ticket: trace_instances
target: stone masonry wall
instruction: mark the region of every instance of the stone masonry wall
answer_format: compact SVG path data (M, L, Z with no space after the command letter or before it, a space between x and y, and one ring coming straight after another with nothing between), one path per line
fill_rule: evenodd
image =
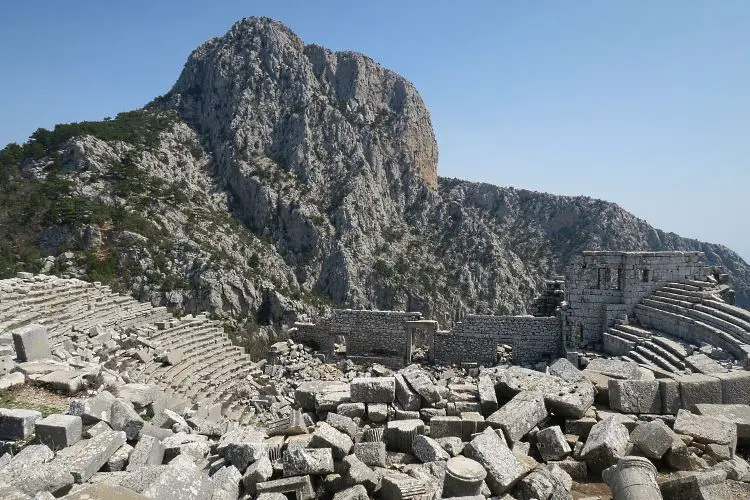
M566 344L573 347L601 344L602 334L612 324L617 315L631 315L634 306L646 296L668 283L688 279L697 279L709 274L709 268L702 260L702 252L632 252L597 251L584 253L566 269L566 296L567 306L563 330Z
M406 322L421 320L421 312L377 311L354 310L334 310L330 319L330 335L342 335L346 337L347 355L356 356L405 356L407 347L407 333Z
M477 362L481 364L494 364L497 344L508 344L513 347L513 364L532 364L549 357L555 357L562 354L562 336L560 319L556 317L502 316L470 315L450 332L436 332L435 337L435 362L443 364L466 362Z
M295 323L296 330L292 331L290 336L294 340L306 344L327 355L332 354L333 348L333 341L334 337L331 336L329 326L327 321L322 321L318 324L306 323Z

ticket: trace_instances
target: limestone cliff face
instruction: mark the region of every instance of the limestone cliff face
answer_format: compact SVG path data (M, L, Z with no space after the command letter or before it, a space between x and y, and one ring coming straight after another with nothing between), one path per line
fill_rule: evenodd
M304 43L285 26L267 19L250 18L237 23L225 36L206 42L192 53L172 90L125 120L80 128L86 132L48 147L48 156L22 160L18 183L46 177L52 165L61 166L56 174L72 184L68 196L97 205L98 216L74 220L46 217L37 239L46 271L85 277L87 269L100 269L99 261L113 262L121 285L139 297L187 311L207 310L264 323L289 321L301 314L314 314L335 303L340 307L419 310L447 325L467 313L523 313L545 278L560 273L575 254L584 249L651 250L687 249L705 251L710 262L728 268L741 305L750 306L750 268L738 255L722 246L690 240L654 229L616 205L584 197L565 197L436 177L437 147L428 112L412 84L361 54L331 51Z

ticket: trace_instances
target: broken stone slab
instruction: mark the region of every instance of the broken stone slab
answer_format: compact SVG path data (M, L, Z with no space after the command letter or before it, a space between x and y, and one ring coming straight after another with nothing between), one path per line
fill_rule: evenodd
M73 484L74 480L71 474L66 471L59 463L53 461L44 463L37 464L31 467L2 472L2 480L13 486L23 493L36 498L44 498L50 495L55 495L59 496L67 492ZM1 494L0 498L5 498Z
M133 451L133 447L127 443L125 443L109 458L103 469L103 470L111 472L121 471L124 470L130 455Z
M317 476L334 473L334 467L333 456L331 448L292 448L294 449L284 451L282 460L285 477L293 476L316 475Z
M367 403L367 414L368 418L371 422L378 423L382 423L388 420L390 412L390 408L387 404L379 403Z
M340 459L349 454L354 444L351 438L347 435L337 430L330 425L324 422L319 422L317 427L310 442L310 447L315 448L331 448L335 458Z
M395 381L394 377L368 377L364 378L355 378L350 383L351 402L376 403L391 403L395 401Z
M566 419L565 424L565 433L578 436L582 440L586 441L591 429L597 422L596 418L592 417L583 417L579 419Z
M137 440L145 422L130 404L117 398L112 405L110 413L110 425L115 430L124 431L128 440Z
M304 382L295 390L295 404L305 410L313 411L316 410L316 399L317 395L329 392L333 392L337 393L344 392L349 392L349 387L348 383L328 381L315 380Z
M380 493L380 497L395 500L413 500L426 498L427 492L427 487L424 482L410 476L404 473L392 470L385 470L383 474Z
M117 389L117 397L128 402L132 403L133 407L138 411L153 403L157 397L157 388L151 385L136 383L130 383L119 386Z
M357 431L357 425L351 418L335 413L328 413L326 420L327 423L339 431L344 433L353 439L356 437Z
M381 477L371 469L354 455L347 455L341 462L340 470L342 474L342 480L347 486L356 484L360 484L364 486L368 492L373 492L380 488L381 482Z
M253 495L256 493L256 484L267 481L272 477L274 471L272 464L268 456L264 456L248 466L242 478L242 483L246 493Z
M15 441L25 439L34 433L34 427L37 421L41 420L42 416L40 412L35 410L21 409L10 409L0 408L0 440Z
M169 462L176 457L180 455L188 455L196 460L201 459L207 455L211 448L209 444L207 436L196 434L176 433L163 439L162 443L165 449L164 458L164 462ZM240 460L246 456L239 451L232 449L236 454L235 459ZM227 446L218 453L222 456L227 452Z
M83 430L82 421L80 417L72 415L56 414L52 414L36 422L34 434L41 443L45 444L55 451L72 445L78 442L82 438Z
M90 439L80 441L69 447L65 448L59 452L55 460L61 460L65 467L72 475L76 483L81 483L85 482L104 465L117 450L125 443L126 437L124 431L104 431Z
M548 416L544 401L544 395L540 393L524 391L517 394L507 403L487 418L486 421L491 427L502 430L507 440L511 444L519 440L533 428Z
M495 390L494 382L490 376L484 375L478 378L477 386L480 405L482 415L487 416L498 410L499 407Z
M678 381L673 379L658 379L661 402L661 410L662 414L671 415L675 415L681 406L680 386Z
M586 462L576 460L572 458L568 458L561 461L554 461L548 463L556 465L562 469L576 481L582 482L586 480L588 476L588 468Z
M103 391L93 397L86 399L78 399L70 401L68 413L72 415L80 416L85 425L94 424L100 421L109 423L111 415L111 408L116 399L114 395L107 391Z
M334 391L326 392L322 392L315 395L315 409L318 413L329 412L335 412L339 405L351 402L350 394L347 383L345 391L332 392Z
M686 410L695 411L694 405L699 403L718 404L722 404L722 393L721 382L717 377L701 374L692 374L688 375L683 375L676 378L680 385L681 407Z
M147 435L142 435L139 440L130 456L127 466L127 471L133 471L141 467L162 464L164 458L165 448L163 444L155 437Z
M614 498L648 500L662 500L662 494L656 480L657 469L648 459L642 457L628 456L619 460L617 464L603 471L602 477L612 491Z
M520 479L532 470L533 466L515 456L502 439L491 429L487 429L471 441L463 449L464 456L476 461L486 469L487 473L486 481L493 495L502 495L509 491Z
M333 500L367 500L370 498L366 489L363 485L359 485L359 484L338 492L333 496Z
M750 405L746 404L696 404L696 414L706 416L728 420L734 423L737 427L738 442L742 444L750 442Z
M722 399L722 404L748 404L750 401L750 371L744 370L737 370L727 373L713 373L712 376L720 380L721 385Z
M514 491L515 498L526 499L538 499L542 498L552 500L567 500L572 498L570 491L572 486L572 480L568 474L563 470L553 465L554 466L540 466L533 470L527 475L520 480Z
M157 500L169 500L177 498L187 500L210 500L212 496L212 485L210 479L204 474L200 470L189 457L179 456L162 469L161 473L143 492L144 496Z
M596 358L591 360L582 372L596 372L611 378L620 379L638 380L642 377L642 373L636 363L631 362L605 358Z
M404 378L407 382L414 392L418 393L421 397L429 406L439 402L442 398L437 386L431 381L427 374L419 370L410 370L403 373Z
M609 417L593 426L581 453L581 458L587 462L588 468L597 473L617 463L624 455L627 448L629 436L627 428L614 417Z
M44 326L37 324L30 324L20 327L12 332L13 341L17 358L21 362L33 361L52 357L47 330Z
M301 410L292 410L287 417L285 416L278 420L267 423L266 428L267 428L266 432L269 437L276 436L287 436L303 434L307 434L308 432Z
M296 500L312 500L317 497L312 484L310 476L296 476L294 477L288 477L276 480L261 482L257 483L256 488L259 497L266 493L291 493L295 495Z
M559 426L552 426L539 431L535 435L537 443L537 448L542 458L545 462L552 461L557 461L561 460L570 454L572 450Z
M671 447L676 435L665 423L660 420L656 420L649 422L639 423L630 435L630 440L647 458L654 459L661 459L664 455Z
M472 436L477 433L484 431L488 425L483 416L477 412L462 412L460 415L462 427L462 432L461 436L464 441L470 441Z
M549 374L560 378L569 383L576 383L585 380L585 377L581 371L566 358L560 358L550 364L548 368Z
M454 416L435 416L430 421L430 437L436 439L446 437L462 437L462 421L460 417Z
M675 433L691 436L699 443L707 444L711 443L724 444L729 446L733 457L736 448L737 440L737 426L732 422L718 418L696 415L686 410L679 410L673 429Z
M148 500L145 496L121 485L112 485L105 482L99 482L94 484L86 485L81 488L74 491L64 497L67 500Z
M240 483L243 475L232 465L226 467L222 467L211 476L211 483L212 495L211 500L236 500L240 494Z
M421 396L411 388L402 374L397 374L394 376L395 384L395 391L396 399L401 405L404 410L409 411L418 411L421 406Z
M415 419L413 420L401 420L388 422L384 434L386 444L388 449L399 452L408 453L412 453L412 443L415 436L420 434L424 434L425 426L422 420Z
M335 413L344 416L351 418L361 418L365 416L366 410L366 405L363 403L341 403L337 408Z
M423 435L418 434L414 436L412 443L412 452L422 463L432 462L440 460L448 460L450 457L446 451L441 446L438 442L431 438Z
M664 500L703 500L707 499L714 500L724 499L728 498L726 484L726 472L720 469L712 469L714 470L679 475L660 482L660 490Z
M512 397L523 391L543 393L545 404L548 410L554 412L557 416L564 417L581 418L593 403L595 392L593 386L587 381L583 381L572 384L561 379L528 369L516 366L512 366L497 375L496 379L497 383L496 387L499 393L507 397Z
M387 461L386 444L381 441L379 442L365 442L355 443L353 451L356 457L365 464L372 467L387 467Z
M610 379L608 388L609 398L609 405L612 410L618 411L623 413L644 414L660 414L662 409L661 400L661 395L659 391L659 382L655 380L650 381L646 380L632 380Z

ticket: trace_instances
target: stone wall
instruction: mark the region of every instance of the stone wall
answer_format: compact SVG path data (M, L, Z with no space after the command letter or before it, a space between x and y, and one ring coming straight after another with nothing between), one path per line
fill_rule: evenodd
M295 330L290 332L290 337L294 340L305 344L315 349L319 352L327 355L331 355L333 351L333 343L334 337L331 336L329 326L327 321L322 321L317 324L309 323L295 323Z
M703 254L699 252L638 252L592 251L582 253L581 257L573 261L566 271L566 299L567 303L563 331L566 344L573 347L590 346L601 343L603 332L620 316L632 314L633 307L649 294L669 283L687 279L698 279L708 274L711 270L703 261Z
M560 318L556 317L500 316L473 315L466 317L464 322L457 324L451 332L436 332L435 337L435 362L441 364L472 362L488 365L494 364L498 344L507 344L512 345L513 364L532 364L545 359L560 356L563 350Z

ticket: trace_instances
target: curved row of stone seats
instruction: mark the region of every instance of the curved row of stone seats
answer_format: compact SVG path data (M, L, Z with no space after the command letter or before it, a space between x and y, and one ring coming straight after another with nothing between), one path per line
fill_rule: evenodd
M686 359L690 351L695 350L694 346L687 346L676 340L668 338L662 333L626 324L617 324L603 334L603 347L605 352L617 356L622 356L651 368L655 368L678 374L688 371Z
M131 297L113 292L110 287L78 280L20 273L17 278L0 281L0 343L12 345L11 332L15 329L31 323L38 323L47 327L52 348L68 341L72 341L96 326L107 328L136 328L139 345L125 346L107 362L109 367L128 373L132 381L153 384L162 387L167 397L176 400L217 403L229 408L236 397L236 390L255 365L240 347L233 345L220 324L201 315L174 318L165 308L139 302ZM167 353L177 354L165 362L162 356ZM148 354L139 356L144 349Z
M671 283L644 299L635 308L635 314L638 321L644 327L662 332L692 344L700 345L706 343L719 347L730 353L737 359L747 363L750 355L750 313L723 302L718 295L721 287L709 282L699 282L694 280L687 283Z

